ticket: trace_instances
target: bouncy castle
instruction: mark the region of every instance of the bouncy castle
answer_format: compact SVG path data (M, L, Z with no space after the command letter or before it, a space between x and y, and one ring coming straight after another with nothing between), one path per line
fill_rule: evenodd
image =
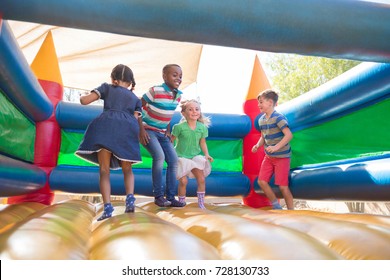
M0 259L155 259L390 259L390 217L376 215L334 214L300 210L290 211L271 210L256 181L263 154L252 154L250 150L261 135L256 124L261 113L257 106L256 94L270 86L259 59L255 57L248 93L243 103L244 115L208 113L212 120L207 141L214 160L212 172L206 181L208 197L243 197L240 204L207 204L207 211L190 204L182 209L160 208L152 203L138 203L135 213L125 213L121 201L114 202L116 207L112 218L97 223L102 206L79 200L54 201L55 193L99 194L99 169L77 158L74 154L90 121L102 112L102 106L84 106L63 101L63 77L56 49L54 29L48 32L30 66L12 30L13 21L47 24L64 28L84 29L132 36L261 50L361 60L361 64L333 80L276 108L287 117L294 136L291 144L293 148L290 187L295 199L355 201L390 201L390 131L387 127L390 113L390 43L386 39L390 33L390 5L385 3L340 1L279 1L286 8L275 13L274 4L268 1L223 2L183 1L155 1L116 1L119 5L113 8L108 1L82 1L70 0L65 3L38 0L21 3L5 0L0 8L0 196L7 199L0 211ZM134 166L136 195L152 197L151 178L151 157L142 149L142 163ZM122 172L113 171L111 177L113 195L124 195ZM196 195L196 182L190 180L187 196ZM177 123L181 117L178 112L171 123ZM103 71L109 74L111 65Z

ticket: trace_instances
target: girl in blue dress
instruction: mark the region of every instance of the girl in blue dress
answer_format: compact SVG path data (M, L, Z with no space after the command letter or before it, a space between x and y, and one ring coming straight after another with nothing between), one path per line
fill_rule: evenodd
M129 88L134 89L135 83L133 72L129 67L120 64L113 68L111 75L111 84L105 83L94 89L88 94L80 97L80 104L86 105L99 99L104 100L104 109L102 113L89 124L85 132L84 138L77 151L76 155L92 163L99 165L99 184L104 204L104 211L98 221L111 217L114 210L110 200L111 195L110 174L110 169L117 169L122 168L124 176L124 182L126 194L126 204L125 213L134 212L134 175L132 169L132 164L141 162L139 139L139 128L138 119L142 113L142 105L141 101Z

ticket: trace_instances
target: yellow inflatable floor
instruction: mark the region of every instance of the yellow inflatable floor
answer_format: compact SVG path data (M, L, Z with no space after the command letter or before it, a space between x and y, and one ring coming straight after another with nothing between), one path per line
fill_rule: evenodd
M37 203L25 203L13 205L5 205L0 211L0 259L25 260L129 260L133 259L140 260L340 260L390 260L390 217L377 215L357 214L335 214L304 210L262 210L250 208L239 204L206 205L207 210L200 210L196 203L189 203L185 208L161 208L150 202L137 204L135 213L124 213L123 201L114 201L115 210L112 218L97 222L96 218L101 215L102 205L97 205L81 200L67 200L48 206Z

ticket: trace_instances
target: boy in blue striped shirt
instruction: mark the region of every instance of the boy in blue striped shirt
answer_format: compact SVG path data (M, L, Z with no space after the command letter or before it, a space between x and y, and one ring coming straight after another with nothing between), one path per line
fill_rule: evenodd
M259 107L261 112L264 113L258 120L261 133L261 136L257 144L253 146L252 151L254 153L262 146L264 146L265 155L259 171L258 183L267 197L271 202L274 209L282 209L276 197L269 184L272 175L275 175L275 184L279 186L284 199L289 210L294 210L293 197L289 189L289 179L291 148L289 143L293 137L291 130L289 129L288 122L284 115L278 113L275 109L278 99L278 94L272 90L266 90L259 94L257 98Z

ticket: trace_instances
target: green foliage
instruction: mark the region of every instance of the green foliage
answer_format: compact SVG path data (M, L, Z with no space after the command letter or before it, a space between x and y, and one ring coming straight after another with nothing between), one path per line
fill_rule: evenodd
M271 72L270 77L273 88L277 90L280 94L280 99L279 104L292 99L313 89L321 85L347 71L360 63L359 61L335 59L326 58L322 57L304 56L292 54L275 54L268 57L268 59L264 62Z

